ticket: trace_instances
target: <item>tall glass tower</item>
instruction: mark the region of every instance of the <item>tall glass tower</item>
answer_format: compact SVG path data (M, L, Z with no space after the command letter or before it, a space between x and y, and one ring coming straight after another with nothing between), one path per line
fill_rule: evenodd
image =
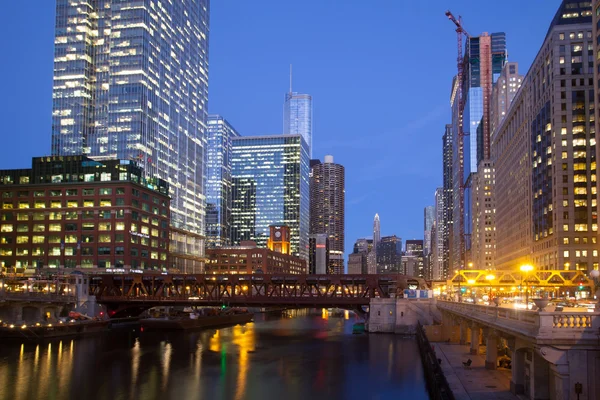
M284 122L283 133L287 135L301 135L307 143L309 150L309 157L312 157L312 96L307 94L301 94L296 92L292 92L290 87L290 92L286 93L284 105Z
M156 2L148 0L93 0L83 1L57 0L53 97L52 138L52 155L81 155L134 160L144 169L146 175L165 179L170 183L172 236L171 248L173 264L169 267L189 272L201 270L204 251L203 239L204 229L206 130L208 90L208 64L209 0L188 0L184 2Z
M207 247L218 247L230 244L231 228L231 204L232 200L231 183L231 163L232 139L241 135L220 115L209 115L208 119L207 141L208 141L207 154L206 209L206 237Z
M232 157L232 242L235 246L244 240L252 240L262 247L266 247L270 225L287 225L290 229L290 241L291 253L308 261L309 231L309 164L308 147L301 135L280 135L276 136L242 137L233 138Z

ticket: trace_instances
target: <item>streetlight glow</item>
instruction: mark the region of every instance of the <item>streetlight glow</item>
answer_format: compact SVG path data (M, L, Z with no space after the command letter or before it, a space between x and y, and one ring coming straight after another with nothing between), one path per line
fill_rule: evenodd
M529 272L533 271L534 267L532 265L526 264L521 266L520 269L523 272Z

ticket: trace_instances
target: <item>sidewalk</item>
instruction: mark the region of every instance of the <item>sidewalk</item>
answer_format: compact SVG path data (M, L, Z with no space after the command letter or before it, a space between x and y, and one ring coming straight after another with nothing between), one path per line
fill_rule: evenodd
M516 400L519 398L510 392L510 388L511 370L489 370L485 369L485 356L481 355L473 355L469 354L469 346L455 344L436 342L430 344L435 347L437 357L442 360L441 367L447 380L449 385L455 396L456 400ZM465 369L462 363L467 361L468 359L472 359L471 369Z

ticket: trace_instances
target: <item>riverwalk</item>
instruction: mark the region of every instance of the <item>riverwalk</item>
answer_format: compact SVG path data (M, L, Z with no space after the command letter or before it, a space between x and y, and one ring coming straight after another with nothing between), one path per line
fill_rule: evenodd
M449 343L432 342L437 356L441 361L441 367L456 400L516 400L519 398L510 392L510 387L511 371L506 369L491 370L485 369L485 355L470 355L468 346ZM470 368L465 368L462 364L469 359L473 360Z

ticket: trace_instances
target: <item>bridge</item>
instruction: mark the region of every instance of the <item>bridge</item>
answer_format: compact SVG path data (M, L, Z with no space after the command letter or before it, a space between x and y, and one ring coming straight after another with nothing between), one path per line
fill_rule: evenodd
M511 381L511 391L516 394L521 394L530 399L560 399L564 400L573 399L587 400L600 399L600 383L596 380L600 373L600 312L554 312L519 310L493 306L487 306L455 302L437 301L437 308L442 312L443 340L448 339L455 326L459 326L460 344L470 343L471 354L478 354L480 345L485 343L486 355L486 368L495 369L498 361L499 351L510 357L512 374ZM576 395L576 384L581 384L581 395Z
M264 274L167 274L126 274L114 275L103 274L89 276L89 294L95 296L96 302L106 306L111 317L116 317L128 312L147 309L158 305L239 306L264 307L282 306L292 308L315 307L338 307L361 311L363 306L368 306L371 298L387 298L401 292L404 288L426 289L427 285L423 279L399 275L298 275Z

